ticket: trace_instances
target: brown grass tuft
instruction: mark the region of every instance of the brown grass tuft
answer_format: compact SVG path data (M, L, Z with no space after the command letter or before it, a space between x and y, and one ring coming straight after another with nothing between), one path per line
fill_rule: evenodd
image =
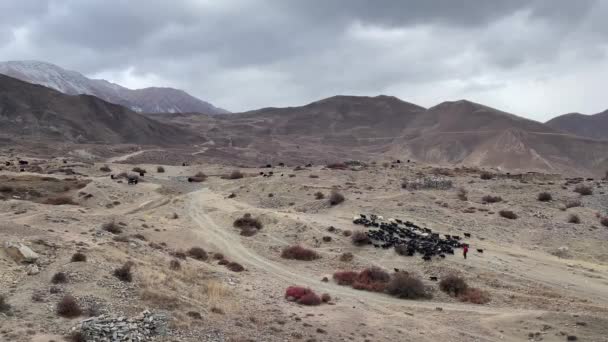
M100 170L100 171L105 172L110 172L112 171L110 167L107 165L105 165L101 167Z
M317 192L315 194L314 193L315 199L320 200L325 198L325 195L321 192Z
M72 200L72 198L65 196L58 196L60 197L55 197L49 198L44 201L44 204L53 205L77 205L77 203Z
M581 221L579 216L575 214L570 214L568 218L568 223L579 224Z
M603 216L600 220L600 222L603 226L608 227L608 216L604 217Z
M467 190L463 188L459 188L458 191L457 195L459 199L459 200L463 201L467 201L468 199L468 192Z
M349 252L344 252L346 253L341 254L340 259L340 261L345 262L351 262L354 258L354 257L353 253Z
M121 234L122 232L123 231L121 226L115 223L117 222L113 221L111 222L110 222L103 224L102 229L109 232L113 234Z
M162 166L157 166L157 173L164 173L165 171L164 167Z
M468 288L463 294L459 296L459 299L463 302L469 302L475 304L485 304L489 302L490 302L490 297L488 292L480 290L481 289L475 288Z
M243 266L236 262L231 262L226 265L226 266L228 269L234 272L241 272L245 270L245 269Z
M483 180L490 180L494 178L494 175L492 173L485 171L484 171L480 174L480 178Z
M51 283L56 284L60 284L67 283L68 281L67 275L63 272L57 272L59 273L55 273L51 279Z
M503 201L501 200L503 199L499 196L498 196L487 195L483 197L482 200L485 203L495 203Z
M11 307L11 305L7 303L5 295L0 295L0 312L6 312L10 311Z

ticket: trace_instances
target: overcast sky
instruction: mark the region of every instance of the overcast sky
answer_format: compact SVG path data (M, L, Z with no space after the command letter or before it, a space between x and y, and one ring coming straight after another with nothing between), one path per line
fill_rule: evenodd
M295 106L338 94L370 95L387 94L427 107L446 100L467 99L541 121L556 115L568 112L596 113L608 108L606 85L608 78L608 1L574 0L220 0L0 0L0 60L40 59L81 72L90 77L104 78L128 87L169 86L183 89L200 98L232 111L240 111L270 106Z

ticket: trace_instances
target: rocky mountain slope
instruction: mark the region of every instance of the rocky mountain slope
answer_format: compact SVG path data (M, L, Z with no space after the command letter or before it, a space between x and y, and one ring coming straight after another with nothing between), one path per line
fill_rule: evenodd
M136 113L124 107L110 103L90 95L80 95L70 96L49 88L24 82L4 75L0 75L0 133L7 136L31 139L38 141L55 140L63 142L116 144L123 143L151 144L158 145L184 144L194 139L194 134L167 124L161 123Z
M31 83L43 85L69 95L87 94L96 96L106 101L127 107L136 112L166 113L191 112L214 114L223 114L228 112L192 96L181 90L170 88L160 88L156 87L132 90L104 80L90 79L77 72L65 69L49 63L37 61L9 61L0 63L0 73Z
M608 109L607 111L592 115L586 115L578 113L572 113L559 116L549 120L546 124L554 129L576 135L589 138L603 140L608 140Z

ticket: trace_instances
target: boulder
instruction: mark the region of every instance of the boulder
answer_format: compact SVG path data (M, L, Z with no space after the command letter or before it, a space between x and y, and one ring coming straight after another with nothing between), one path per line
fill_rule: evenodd
M15 242L9 242L4 243L4 248L7 254L17 262L19 263L23 262L30 263L34 263L40 256L31 249L25 245L21 243Z

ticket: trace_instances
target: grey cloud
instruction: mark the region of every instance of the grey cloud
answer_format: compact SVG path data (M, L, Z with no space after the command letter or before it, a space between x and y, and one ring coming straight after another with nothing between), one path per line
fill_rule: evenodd
M474 0L385 0L381 1L353 0L346 1L330 0L301 1L297 0L185 0L179 1L145 0L41 0L37 1L1 1L0 12L7 19L0 21L0 59L42 59L91 75L112 75L131 69L134 76L154 75L217 105L233 110L244 110L264 106L299 104L338 93L375 95L387 91L404 91L392 94L409 101L407 92L417 88L434 90L437 102L454 94L471 95L490 99L507 97L503 84L525 83L540 78L552 79L563 69L575 76L578 63L605 65L608 24L604 19L608 11L606 2L591 0L520 0L498 1ZM27 42L18 49L12 48L16 28L27 30ZM523 114L530 114L538 100L527 101L524 94L517 101L522 103ZM594 103L589 107L602 108L608 104ZM562 111L558 108L546 107L553 113ZM568 111L585 109L563 108Z

